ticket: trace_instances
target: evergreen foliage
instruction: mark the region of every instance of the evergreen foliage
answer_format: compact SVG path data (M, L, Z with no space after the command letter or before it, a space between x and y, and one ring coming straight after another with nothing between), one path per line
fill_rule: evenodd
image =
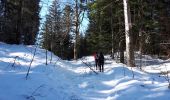
M15 44L34 44L36 40L36 36L39 30L39 13L40 9L39 4L40 0L0 0L0 9L1 7L0 14L0 25L1 29L0 34L1 35L0 40L1 41L8 43Z
M162 45L161 43L166 41L168 44L170 41L170 36L169 25L170 12L168 4L170 4L170 1L168 0L129 0L130 4L130 11L132 23L132 27L133 43L135 51L141 51L142 53L149 54L159 55L165 53L163 54L167 55L167 50L170 49L168 45ZM90 2L88 5L88 11L89 21L90 23L87 32L86 36L88 51L88 53L91 53L95 51L100 49L106 53L110 53L112 48L114 48L114 52L120 51L122 46L124 51L125 49L125 43L124 38L125 40L124 28L123 5L123 1L121 0L95 0L94 2ZM120 42L124 43L120 45ZM114 38L111 38L112 36L113 35ZM113 30L113 34L112 35L112 30ZM113 47L112 44L112 40L113 42ZM112 21L113 23L110 22Z
M68 59L80 57L94 53L96 51L100 52L101 51L106 54L112 53L113 59L116 52L120 52L121 62L124 62L124 52L126 48L125 42L125 27L123 5L123 0L73 0L74 5L69 5L61 6L59 0L54 0L50 7L49 12L46 16L46 20L43 24L42 37L42 47L53 52L60 57L64 59ZM129 0L130 8L130 12L132 24L132 30L130 30L132 36L133 46L135 51L140 51L141 54L162 55L170 55L170 27L170 0ZM36 36L39 31L40 18L39 17L40 8L39 4L40 0L0 0L0 41L13 44L34 44L36 40ZM85 12L87 12L89 23L86 33L83 36L80 32L80 26L84 17Z
M63 10L62 10L60 6L60 5L57 0L54 0L49 10L49 14L46 16L46 20L43 27L43 48L44 48L51 51L55 54L62 58L63 59L71 59L69 58L73 56L71 55L73 51L72 43L71 38L72 38L70 34L72 27L72 10L70 6L68 5L67 4Z

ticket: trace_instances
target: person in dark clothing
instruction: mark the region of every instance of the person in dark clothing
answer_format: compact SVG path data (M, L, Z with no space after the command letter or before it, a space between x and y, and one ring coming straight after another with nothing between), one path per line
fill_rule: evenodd
M99 64L100 72L104 72L104 56L102 52L100 52L99 57Z
M96 71L98 68L98 63L99 57L98 52L95 52L94 55L95 63Z

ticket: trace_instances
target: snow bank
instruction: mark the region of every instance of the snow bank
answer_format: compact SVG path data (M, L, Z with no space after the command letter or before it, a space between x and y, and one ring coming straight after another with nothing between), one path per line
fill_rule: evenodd
M11 45L0 43L0 100L154 100L169 100L170 96L170 91L168 88L168 83L163 76L161 76L155 71L160 70L165 70L165 65L168 71L170 67L169 61L161 61L146 57L150 60L153 61L152 64L149 64L142 67L143 70L148 71L147 73L142 71L137 68L131 68L127 67L123 64L117 63L109 58L109 56L104 57L108 59L105 62L105 72L103 73L97 71L98 74L93 73L82 61L87 62L94 70L94 60L92 56L85 57L76 61L70 61L62 60L56 56L53 55L52 61L50 64L50 57L51 53L48 51L48 66L45 65L46 60L45 57L45 50L38 48L37 49L36 55L31 67L31 70L28 79L25 78L30 62L33 56L33 53L36 47L34 46L15 45ZM134 78L132 77L134 73Z

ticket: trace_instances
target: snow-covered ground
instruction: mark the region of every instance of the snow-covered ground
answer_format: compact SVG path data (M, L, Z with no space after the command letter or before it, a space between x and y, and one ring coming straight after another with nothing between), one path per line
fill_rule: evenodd
M157 59L154 59L148 56L144 56L142 60L143 64L142 71L138 68L129 68L124 65L111 60L106 55L105 68L105 72L103 73L99 72L96 74L89 69L81 60L90 64L94 67L94 62L91 56L80 59L76 61L69 61L63 60L53 55L52 62L45 66L45 50L37 48L36 55L31 67L30 73L26 81L26 74L35 50L35 46L11 45L0 43L0 100L170 100L170 89L168 89L168 84L167 77L162 76L158 73L165 72L170 69L170 61L168 60L165 61ZM50 62L50 52L48 52L48 62ZM134 74L134 78L133 79L132 69ZM138 58L136 61L139 62Z

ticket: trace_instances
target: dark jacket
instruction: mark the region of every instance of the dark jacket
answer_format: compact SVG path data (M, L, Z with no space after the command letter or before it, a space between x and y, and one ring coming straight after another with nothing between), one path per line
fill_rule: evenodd
M99 63L103 64L104 62L104 55L101 53L100 52L99 59Z

